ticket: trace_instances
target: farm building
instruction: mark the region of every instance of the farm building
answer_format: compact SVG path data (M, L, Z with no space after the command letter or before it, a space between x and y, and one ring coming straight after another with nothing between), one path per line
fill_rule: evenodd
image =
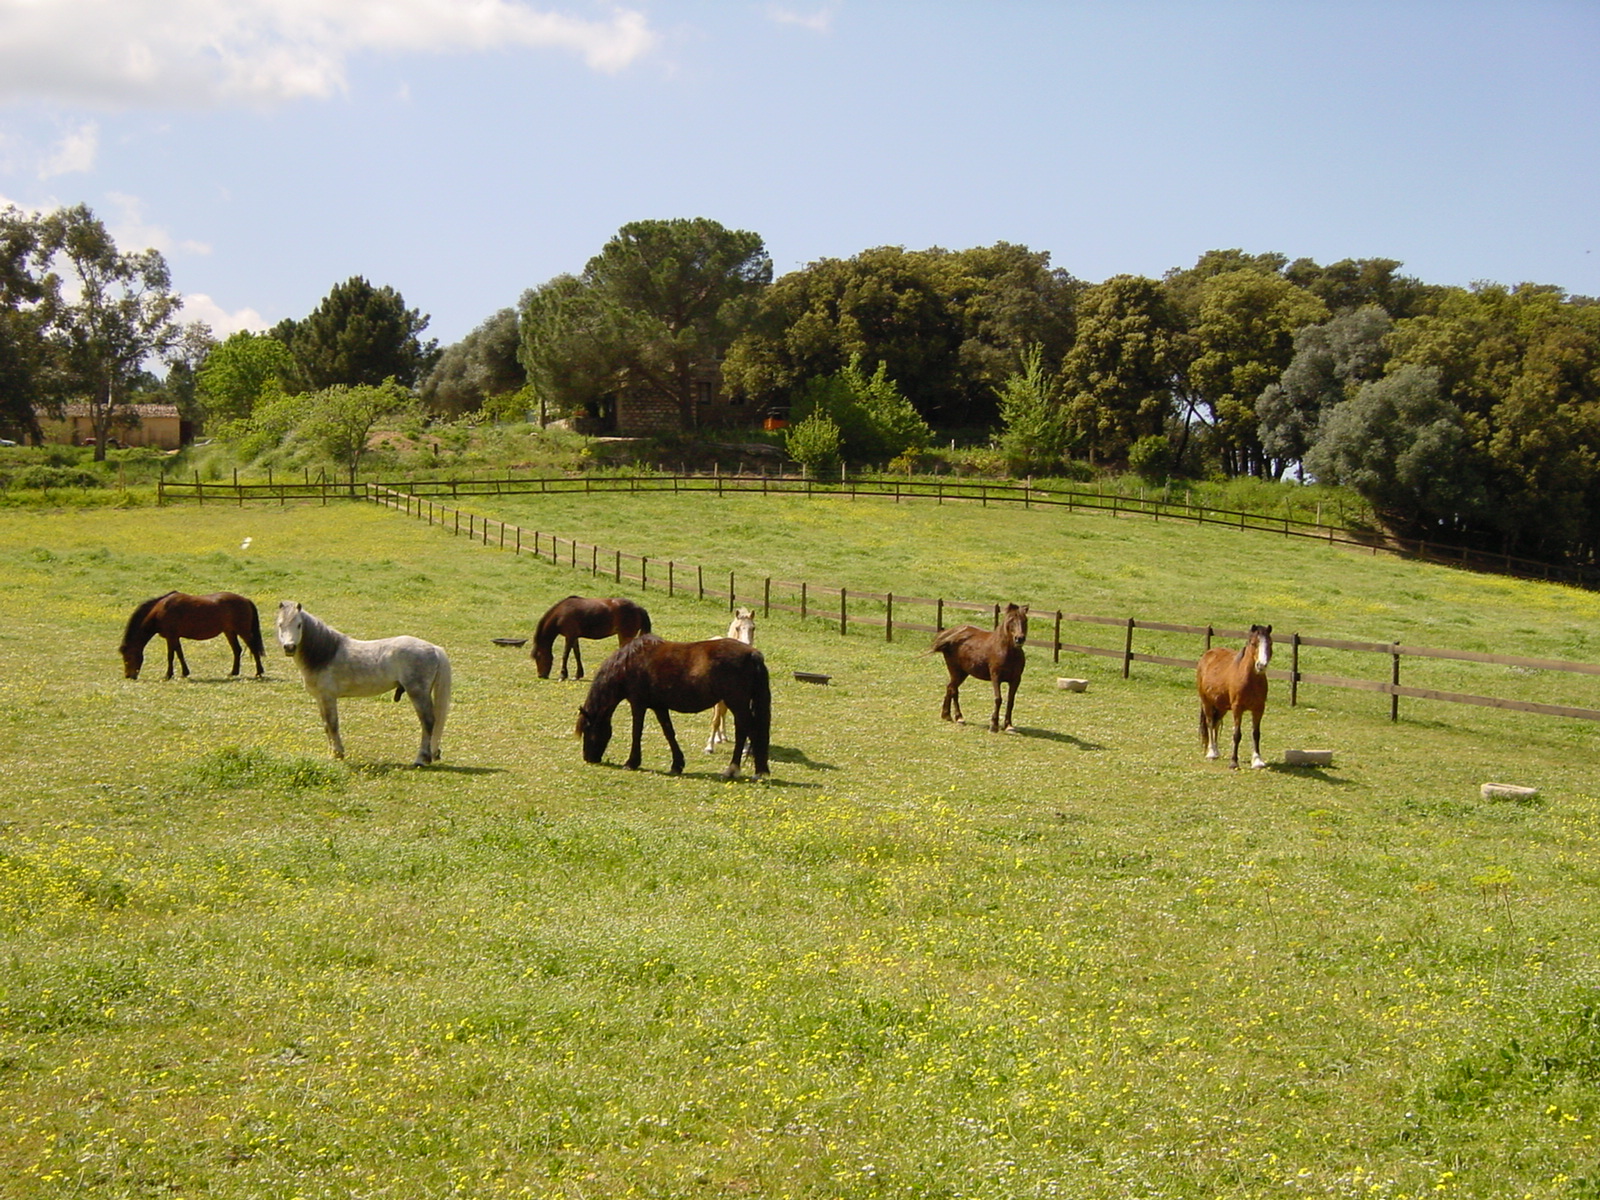
M739 394L731 394L723 387L719 363L711 362L695 370L693 384L695 401L690 420L684 421L676 398L641 381L626 384L616 392L598 399L578 422L584 432L627 436L747 426L757 424L761 415Z
M111 438L121 446L147 446L174 451L193 436L190 424L182 418L176 406L168 404L136 404L122 407L113 426ZM45 443L91 445L95 436L88 405L68 404L58 419L41 409L34 412Z

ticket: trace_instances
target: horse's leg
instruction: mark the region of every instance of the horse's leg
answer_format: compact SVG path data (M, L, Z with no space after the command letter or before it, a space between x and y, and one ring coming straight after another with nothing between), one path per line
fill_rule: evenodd
M1260 754L1260 723L1263 709L1257 708L1252 711L1252 728L1253 750L1251 768L1256 769L1265 768L1267 764Z
M182 678L191 675L181 645L181 639L177 637L168 638L168 645L169 649L167 679L171 679L173 675L173 667L174 655L181 669Z
M1014 703L1018 682L1014 680L1008 682L1008 691L1004 726L1004 730L1009 732L1014 730L1013 717Z
M224 631L233 655L233 664L229 676L234 677L239 675L241 666L242 652L241 644L236 634L231 631Z
M733 752L729 765L721 772L721 777L727 781L738 777L746 746L749 741L750 715L751 705L747 703L740 708L733 711L734 732L733 737Z
M1231 769L1238 769L1238 751L1242 733L1242 708L1235 707L1232 711L1233 723L1232 756L1230 764Z
M562 661L559 679L565 682L569 677L568 664L574 649L574 638L566 637Z
M431 746L432 736L435 720L434 704L429 690L425 684L407 690L420 723L422 731L421 742L414 766L420 767L428 765L433 761Z
M993 695L993 708L991 717L990 732L997 732L1001 729L999 721L1002 702L1002 682L997 672L991 672Z
M710 733L704 749L704 753L711 753L716 745L727 740L724 731L724 722L728 709L724 702L719 701L714 708Z
M679 775L683 772L686 760L676 736L670 714L666 707L662 706L654 710L671 752L671 763L670 774Z
M337 759L344 759L345 752L339 732L339 720L336 695L319 695L319 706L326 734L330 743L333 755Z
M952 665L941 711L941 719L952 720L959 724L965 724L959 702L959 689L966 676L964 672L959 673Z
M1219 757L1219 751L1217 746L1218 724L1220 713L1212 709L1208 701L1202 698L1200 710L1200 736L1205 749L1206 760L1214 760Z
M632 733L631 752L624 765L626 769L635 770L639 768L642 759L641 742L646 709L642 703L630 701L632 720Z
M578 637L573 637L569 642L574 657L576 670L575 675L575 679L580 680L584 679L584 669L581 654L581 647Z

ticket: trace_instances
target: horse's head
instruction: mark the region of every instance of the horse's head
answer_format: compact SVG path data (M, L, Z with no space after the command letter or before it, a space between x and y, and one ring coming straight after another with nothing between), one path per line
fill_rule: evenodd
M747 644L753 644L753 640L755 628L754 613L751 609L742 606L736 609L734 618L731 622L726 636Z
M1253 644L1255 648L1254 663L1257 670L1264 671L1268 668L1272 653L1272 626L1251 625L1247 645Z
M285 600L280 602L277 613L276 628L278 642L287 655L294 655L302 639L304 614L302 606L299 602Z
M582 754L585 761L592 764L601 762L612 735L612 719L610 714L591 713L586 707L580 706L575 733L582 738L583 745Z
M124 663L125 679L137 679L141 670L143 658L143 645L125 641L119 648L120 653Z
M536 637L531 656L535 664L537 677L543 679L549 678L553 663L553 637L550 644L544 643L540 638Z
M1027 638L1029 605L1019 606L1013 603L1007 605L1002 623L1014 643L1019 646L1025 644Z

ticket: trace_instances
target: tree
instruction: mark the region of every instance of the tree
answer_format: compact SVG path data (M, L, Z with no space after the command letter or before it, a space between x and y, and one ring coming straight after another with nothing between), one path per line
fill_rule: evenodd
M96 461L104 459L107 441L119 422L134 419L127 406L130 384L147 360L165 354L178 344L184 331L175 319L183 301L171 289L167 265L157 250L121 253L104 226L85 205L80 205L46 215L40 228L40 251L66 278L66 297L55 278L45 303L51 336L67 373L71 390L86 403L94 436Z
M620 371L605 335L594 297L581 279L565 273L524 294L520 306L518 357L537 402L540 426L546 425L552 412L574 415L598 405L601 396L620 385Z
M1060 465L1068 446L1068 432L1061 400L1061 382L1045 365L1043 346L1035 344L1024 351L1021 371L1011 374L997 390L1002 428L1000 446L1012 468L1030 473L1047 471Z
M356 276L337 286L303 322L283 321L272 332L288 344L294 356L304 387L314 390L335 386L380 385L389 378L409 388L432 366L438 352L436 341L423 342L419 339L430 318L406 307L402 296L391 287L374 288L364 277Z
M1293 355L1296 330L1328 318L1327 306L1310 293L1275 274L1245 268L1208 277L1199 287L1194 336L1196 353L1187 370L1188 381L1210 411L1210 423L1226 470L1231 474L1262 474L1266 466L1257 432L1256 401L1269 384L1279 379Z
M293 355L283 341L270 335L239 331L211 349L198 369L196 381L198 396L207 417L222 421L239 421L247 419L269 382L285 388L290 383L295 369Z
M486 399L521 389L527 382L527 374L518 359L520 339L517 311L506 307L478 325L460 342L446 348L422 381L418 390L421 401L430 410L454 416L480 409Z
M1319 438L1306 455L1306 468L1323 481L1348 485L1362 495L1390 528L1415 537L1451 536L1471 527L1485 508L1486 463L1474 449L1471 430L1461 411L1441 395L1437 371L1407 364L1382 379L1362 385L1353 398L1334 407Z
M40 248L40 220L9 206L0 213L0 426L12 433L38 437L39 431L34 405L50 401L46 332L47 313L42 304L48 292L36 267Z
M791 457L816 476L839 461L841 442L840 428L826 412L814 411L797 423L790 425L785 435L785 447Z
M809 381L801 399L791 411L800 423L814 415L826 416L839 430L839 453L856 461L884 462L926 446L932 432L887 374L886 364L880 363L871 377L861 370L859 357L854 357L841 371Z
M1125 459L1132 444L1144 438L1163 435L1172 406L1173 347L1180 327L1178 314L1160 283L1143 277L1120 275L1083 290L1076 307L1077 337L1061 364L1066 427L1072 445L1084 451L1090 462Z
M324 454L343 465L353 487L360 461L366 451L369 436L380 420L399 415L413 404L411 393L393 378L378 385L337 385L303 397L305 415L299 427L299 435L319 448Z
M699 370L720 358L749 317L758 295L771 281L771 262L760 237L753 232L727 229L711 219L637 221L624 226L586 266L582 282L592 298L593 332L604 339L614 363L633 379L641 380L677 402L682 429L697 425L696 385Z
M1268 385L1256 402L1259 440L1275 477L1290 464L1299 464L1314 441L1321 422L1332 407L1352 395L1357 385L1377 378L1387 357L1382 341L1393 326L1388 314L1374 305L1345 312L1323 324L1304 327L1294 335L1295 354L1277 382Z

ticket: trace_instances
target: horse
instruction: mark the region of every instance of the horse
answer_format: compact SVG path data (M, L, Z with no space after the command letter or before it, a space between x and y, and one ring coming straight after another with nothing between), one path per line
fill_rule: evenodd
M941 719L953 721L964 724L958 696L959 688L968 676L992 682L995 702L989 731L1000 732L1001 684L1008 684L1004 730L1013 731L1012 714L1016 690L1025 664L1024 644L1027 636L1029 606L1008 603L995 630L985 631L971 625L954 627L937 633L929 652L936 650L942 652L949 674L941 712Z
M578 638L601 639L616 634L620 647L625 646L640 634L651 632L651 618L643 607L628 598L591 598L572 595L558 602L544 613L537 625L531 656L535 662L539 679L548 678L553 664L553 643L558 634L566 638L560 680L568 679L568 658L576 656L576 679L583 680L584 672Z
M739 606L725 636L748 645L752 645L755 627L753 610ZM727 707L724 702L719 701L713 711L712 724L704 752L709 754L713 752L715 746L727 740L723 730Z
M630 704L632 713L632 741L626 769L637 770L641 760L641 739L646 713L653 710L671 749L671 775L682 774L686 759L676 738L669 712L701 712L719 702L726 704L734 719L734 747L731 761L721 774L724 779L737 778L747 743L757 780L767 776L771 718L770 677L762 654L751 646L728 637L688 643L668 642L653 634L643 634L612 654L599 668L579 712L575 731L582 739L582 752L585 762L600 763L611 738L613 712L624 699Z
M1253 743L1252 768L1262 768L1267 765L1260 754L1260 724L1268 689L1267 670L1272 651L1272 626L1251 625L1244 647L1236 652L1220 646L1206 651L1198 661L1196 678L1200 702L1199 732L1208 759L1218 759L1218 729L1224 712L1231 712L1233 719L1233 742L1231 768L1238 769L1242 716L1246 710L1251 714Z
M394 689L394 701L409 695L421 725L422 737L414 765L420 767L439 761L442 733L450 706L452 682L451 666L444 649L418 638L403 635L372 641L356 640L329 626L294 601L284 600L277 606L277 639L286 654L295 658L308 692L317 698L325 730L335 759L344 759L345 750L340 736L337 703L340 696L372 696Z
M222 592L198 596L172 591L140 603L129 617L119 650L124 663L126 679L136 679L142 667L145 645L158 634L166 640L168 653L166 679L173 679L174 658L181 667L183 678L191 675L179 639L206 640L225 634L233 654L231 676L239 676L241 664L241 640L254 657L257 678L265 674L262 659L264 649L257 607L250 599L232 592Z

